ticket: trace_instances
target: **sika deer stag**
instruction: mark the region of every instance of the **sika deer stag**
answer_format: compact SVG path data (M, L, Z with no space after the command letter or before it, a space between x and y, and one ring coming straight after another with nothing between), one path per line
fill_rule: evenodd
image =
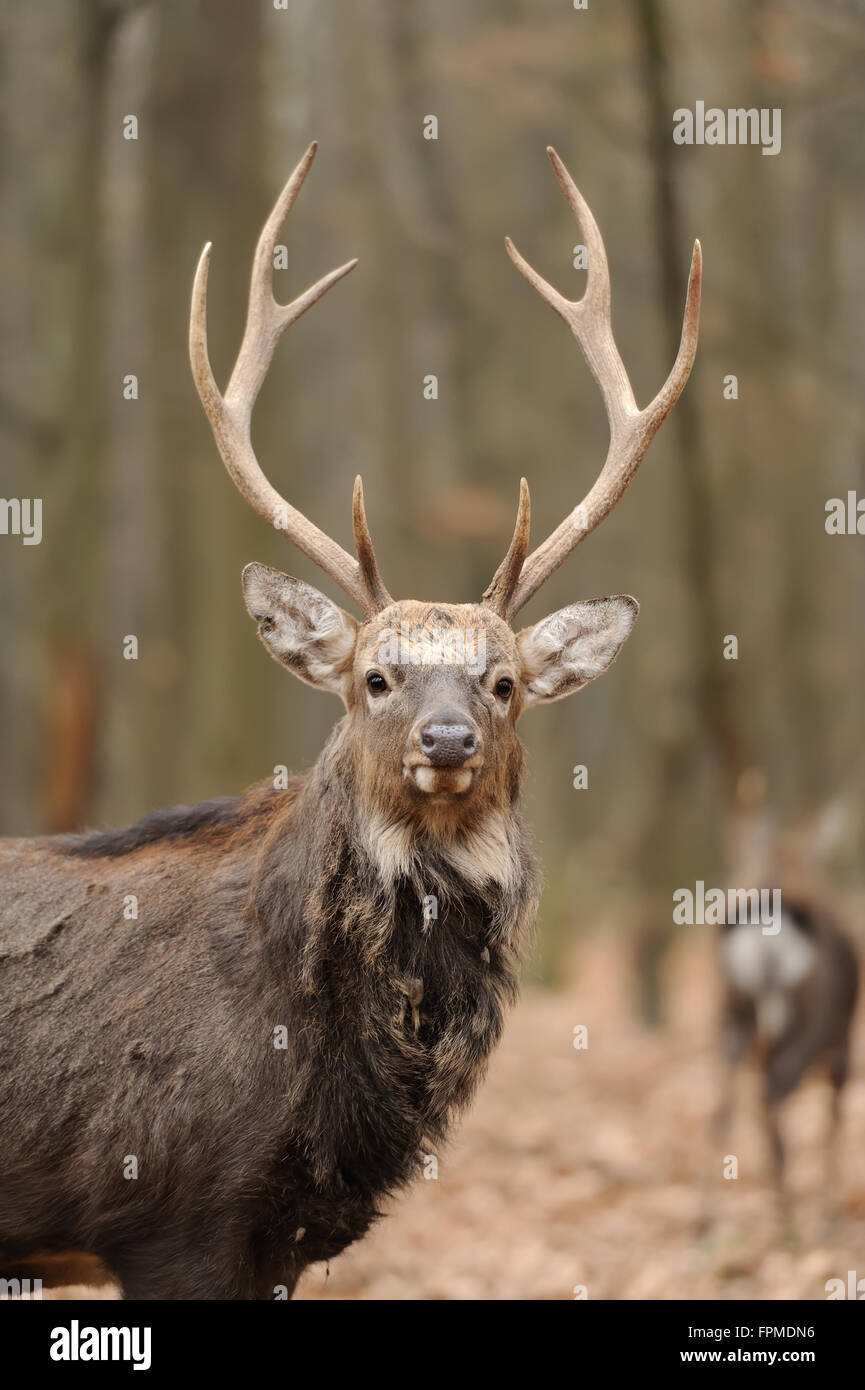
M558 156L549 157L589 249L588 284L580 302L566 301L506 243L516 267L570 326L603 393L611 434L608 459L585 501L529 556L529 493L523 481L512 544L480 602L459 605L392 599L379 573L357 479L353 508L356 560L281 497L262 474L250 441L250 415L281 333L355 265L341 266L285 307L272 297L271 272L274 242L313 162L312 145L290 178L261 234L254 258L247 323L238 359L223 396L208 361L205 319L209 245L201 256L193 291L189 345L193 376L223 461L242 496L342 588L362 612L359 621L305 582L254 563L242 573L245 603L270 654L302 679L343 699L346 710L312 771L281 791L263 783L242 796L156 814L125 830L7 843L2 847L3 1054L0 1150L0 1266L71 1250L97 1255L131 1298L269 1298L293 1287L306 1265L330 1259L367 1231L384 1197L416 1174L424 1146L441 1141L455 1112L468 1103L500 1033L536 914L537 871L518 805L523 759L515 724L525 709L573 693L607 670L632 628L639 606L627 595L575 603L515 634L512 619L558 566L615 507L689 376L697 344L701 253L695 245L678 357L659 395L639 411L612 334L607 258L595 221ZM125 921L122 905L130 893L138 900L138 920Z

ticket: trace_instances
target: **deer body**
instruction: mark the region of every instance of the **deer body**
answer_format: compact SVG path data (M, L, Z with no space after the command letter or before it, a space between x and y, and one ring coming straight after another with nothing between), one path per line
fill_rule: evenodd
M732 1115L734 1074L741 1062L751 1059L760 1071L764 1121L780 1215L786 1224L790 1216L785 1186L785 1147L779 1120L779 1108L810 1071L822 1073L831 1086L831 1111L826 1133L825 1211L831 1217L837 1198L837 1143L842 1093L849 1074L851 1029L858 994L859 964L853 945L823 903L800 892L785 899L778 934L765 935L759 925L744 923L729 925L722 930L721 955L723 982L723 1051L727 1069L720 1107L715 1119L716 1138L724 1140Z
M731 1056L741 1055L750 1046L762 1055L770 1078L770 1093L779 1098L795 1085L801 1073L801 1064L786 1068L787 1076L779 1066L779 1059L790 1055L791 1047L800 1050L807 1035L813 1034L801 1058L802 1064L845 1041L850 1016L846 985L855 982L855 958L845 940L827 917L804 904L786 905L776 934L765 934L762 928L748 923L730 924L723 929L722 956L726 986L725 1009L728 1030L727 1049Z
M786 1186L786 1145L782 1129L782 1105L808 1075L819 1075L829 1083L830 1109L824 1135L825 1163L822 1206L827 1227L837 1215L839 1192L839 1143L842 1098L850 1067L851 1037L859 987L859 962L856 948L841 923L825 861L845 829L843 806L836 801L780 830L768 808L757 804L741 809L730 825L730 855L737 882L777 884L765 894L779 904L769 929L751 911L722 927L720 939L721 1025L724 1074L712 1126L713 1148L729 1147L736 1078L743 1063L754 1064L761 1092L763 1129L770 1160L777 1212L783 1228L793 1234L793 1213ZM707 1195L700 1225L711 1224L713 1204ZM750 894L739 890L743 907Z
M130 1297L271 1298L310 1262L329 1259L366 1231L383 1196L414 1175L424 1146L440 1142L451 1114L467 1102L500 1033L504 1006L514 996L516 958L534 918L534 870L521 825L514 821L520 867L517 883L468 882L444 855L429 854L414 873L384 874L359 835L350 793L330 748L314 771L284 792L262 787L237 800L163 815L127 832L27 844L0 856L11 899L37 899L40 909L3 963L4 996L18 1002L3 1015L1 1254L6 1259L72 1249L99 1255ZM433 880L441 899L438 921L425 931L422 899ZM139 899L139 920L123 920L123 902L131 892ZM135 1178L125 1171L129 1156L138 1164Z
M0 1275L15 1261L77 1249L100 1257L131 1297L268 1298L292 1288L304 1266L333 1256L368 1229L384 1196L406 1182L473 1092L499 1035L538 904L536 869L518 807L523 760L516 726L525 709L578 691L610 666L630 632L639 608L626 594L575 603L516 633L511 619L565 557L614 507L687 379L696 347L701 262L695 249L680 354L659 396L639 412L611 335L607 259L595 221L556 155L553 164L591 250L585 299L567 302L508 247L521 271L572 327L604 392L611 432L610 452L596 486L548 540L529 556L529 498L523 481L513 541L480 604L394 602L379 575L357 479L353 508L356 560L276 494L259 467L250 442L250 414L280 334L355 264L333 272L287 307L275 303L270 286L273 246L313 160L312 146L289 181L265 226L255 254L246 331L225 396L217 389L206 354L205 303L209 247L201 258L193 292L189 348L193 375L225 465L244 498L339 583L364 613L359 621L308 584L260 564L247 565L242 579L246 605L270 654L301 679L341 697L346 712L313 770L282 792L263 785L241 798L158 814L125 831L4 844L0 849L0 1043L10 1062L0 1074ZM131 895L139 915L123 915Z

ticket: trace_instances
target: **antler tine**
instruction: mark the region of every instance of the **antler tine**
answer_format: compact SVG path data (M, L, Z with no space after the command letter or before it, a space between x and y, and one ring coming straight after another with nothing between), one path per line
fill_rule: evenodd
M610 443L604 466L590 492L526 560L503 614L511 619L573 550L608 516L629 486L653 438L683 390L694 360L698 337L702 265L700 241L694 243L679 352L666 382L648 406L640 411L612 333L609 268L603 241L592 213L555 150L547 149L559 182L581 228L589 258L586 290L580 301L570 301L539 275L506 238L508 255L527 280L570 326L602 394L610 428Z
M526 478L521 478L517 517L512 539L507 552L482 598L482 603L501 616L508 614L509 605L526 557L530 536L531 512L530 494Z
M251 415L279 340L286 329L357 265L356 259L328 273L287 305L278 304L272 290L273 255L277 236L303 185L318 148L314 141L290 176L260 234L253 260L246 324L241 345L224 397L218 390L209 360L206 323L207 285L211 244L205 245L195 274L190 319L189 347L192 375L226 469L243 497L265 521L281 531L341 587L368 616L384 606L366 584L366 575L373 572L368 563L359 562L291 505L270 484L259 465L251 441ZM374 554L367 529L365 538L374 563ZM378 578L381 594L387 593Z
M382 580L366 519L362 479L358 474L355 478L352 507L354 539L364 586L375 604L375 611L380 611L389 606L393 600Z

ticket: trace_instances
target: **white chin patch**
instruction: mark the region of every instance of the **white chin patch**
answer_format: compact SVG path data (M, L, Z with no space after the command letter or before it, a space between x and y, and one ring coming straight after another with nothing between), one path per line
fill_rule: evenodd
M471 769L439 769L427 766L418 766L413 769L413 777L418 789L425 793L448 792L457 794L466 792L470 787L473 775Z

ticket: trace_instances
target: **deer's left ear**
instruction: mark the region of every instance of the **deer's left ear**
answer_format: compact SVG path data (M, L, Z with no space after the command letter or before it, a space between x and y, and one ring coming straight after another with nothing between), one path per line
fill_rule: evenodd
M635 599L626 594L576 603L558 611L519 633L516 640L522 661L526 708L538 703L560 699L581 688L601 674L612 664L630 633L639 611L639 605Z

